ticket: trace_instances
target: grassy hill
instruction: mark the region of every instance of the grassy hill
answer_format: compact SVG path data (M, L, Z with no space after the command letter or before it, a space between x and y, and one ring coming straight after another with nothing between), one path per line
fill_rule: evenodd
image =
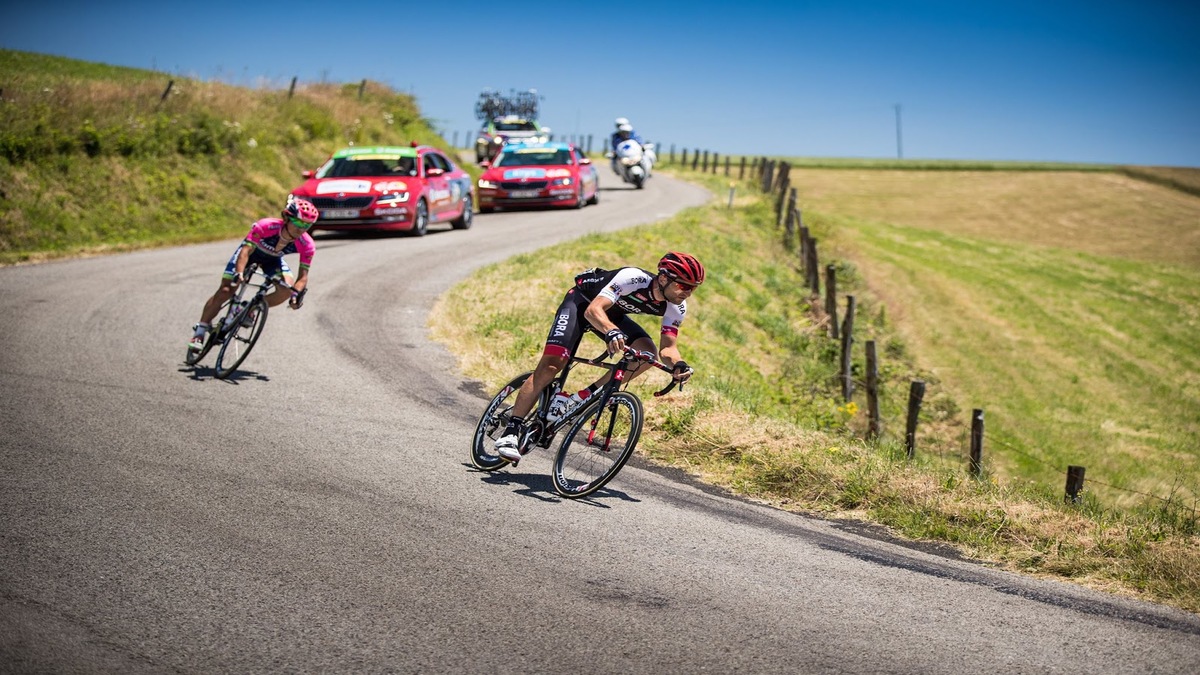
M0 264L69 255L208 240L241 235L251 221L277 211L291 188L300 182L300 171L313 168L332 151L348 144L418 142L446 148L447 144L421 115L413 98L378 84L300 84L293 90L254 90L218 83L175 78L162 73L104 65L31 53L0 50L3 98L0 102Z

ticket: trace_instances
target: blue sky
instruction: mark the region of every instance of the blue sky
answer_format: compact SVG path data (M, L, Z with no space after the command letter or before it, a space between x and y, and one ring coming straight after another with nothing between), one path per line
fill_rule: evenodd
M661 145L708 149L722 153L836 157L1093 162L1200 167L1200 3L1171 1L977 0L662 2L628 3L372 2L243 1L171 2L65 0L0 8L0 46L250 86L286 87L294 75L303 81L379 81L415 95L423 112L451 140L477 128L473 107L481 89L536 89L543 95L541 122L561 134L607 135L616 116L630 117L639 133Z

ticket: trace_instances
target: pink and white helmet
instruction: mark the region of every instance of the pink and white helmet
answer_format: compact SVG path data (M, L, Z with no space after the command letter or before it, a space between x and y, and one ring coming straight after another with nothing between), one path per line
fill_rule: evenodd
M293 195L289 195L288 201L282 213L282 217L286 220L290 220L294 226L301 230L306 230L316 223L319 217L319 210L310 202L304 199L298 198Z

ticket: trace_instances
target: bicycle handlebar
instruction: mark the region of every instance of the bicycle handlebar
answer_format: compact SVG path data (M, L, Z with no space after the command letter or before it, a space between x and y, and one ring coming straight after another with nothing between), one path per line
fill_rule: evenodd
M627 346L623 350L622 358L616 363L606 363L605 360L611 355L606 351L591 360L576 356L572 356L572 360L600 367L606 367L615 371L622 361L636 361L646 363L673 376L675 373L673 368L658 360L652 352L637 350ZM682 384L672 378L671 382L663 389L654 393L654 397L660 397L667 394L678 385L682 388Z
M656 368L672 375L672 380L666 387L661 390L654 393L654 397L661 397L668 393L678 385L682 389L682 384L673 378L675 373L673 368L658 360L653 353L646 351L642 351L636 350L630 347L624 347L624 358L646 363Z

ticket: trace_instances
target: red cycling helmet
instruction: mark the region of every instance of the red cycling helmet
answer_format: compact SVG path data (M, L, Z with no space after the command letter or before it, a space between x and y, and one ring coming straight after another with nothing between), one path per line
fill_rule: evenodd
M301 230L306 230L318 221L319 215L319 210L310 202L306 200L289 196L288 202L285 207L282 213L283 218L292 220L294 225Z
M669 252L660 259L658 266L658 271L666 275L669 279L691 285L697 286L704 282L705 270L702 264L693 256L680 252Z

